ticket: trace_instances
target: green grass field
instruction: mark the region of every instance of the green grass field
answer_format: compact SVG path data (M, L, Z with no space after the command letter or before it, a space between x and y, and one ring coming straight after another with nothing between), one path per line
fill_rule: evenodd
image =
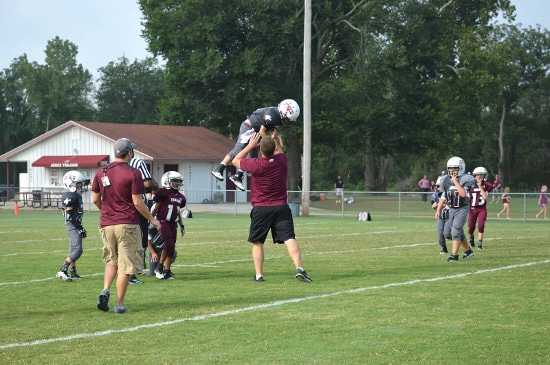
M488 220L483 251L477 251L473 259L448 264L440 254L431 210L421 217L385 218L383 214L373 214L373 222L358 222L352 217L313 216L296 218L295 225L304 264L314 283L301 283L294 278L294 269L285 247L267 244L264 271L265 283L251 281L254 273L250 245L246 242L249 220L248 214L195 213L186 223L187 235L177 243L178 257L172 268L177 280L160 281L152 277L141 277L145 284L130 286L125 300L130 313L118 316L97 310L96 303L103 282L102 245L97 229L99 213L91 211L84 216L88 232L83 255L76 265L84 280L66 283L54 277L68 253L68 242L60 213L52 210L25 210L16 215L10 210L0 210L0 295L1 299L0 358L4 364L297 364L549 364L548 335L550 328L550 221Z

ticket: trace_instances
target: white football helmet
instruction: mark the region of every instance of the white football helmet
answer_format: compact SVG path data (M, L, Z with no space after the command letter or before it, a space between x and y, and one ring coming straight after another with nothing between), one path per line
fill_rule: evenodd
M80 172L76 171L68 171L63 177L63 185L66 190L70 192L75 192L77 191L82 192L83 190L84 178L82 174Z
M179 190L183 185L183 178L181 174L179 172L175 171L168 171L162 176L161 181L161 185L165 188Z
M449 173L449 176L453 177L450 173L450 168L453 167L457 167L459 168L457 176L459 177L463 175L464 174L466 170L466 166L464 161L462 158L458 157L455 156L450 158L447 163L447 169Z
M439 176L435 184L436 187L440 187L444 178L446 177L444 176Z
M278 104L278 109L283 120L286 118L292 123L296 121L300 114L300 108L298 104L295 100L291 99L285 99Z
M475 178L476 175L483 175L484 177L484 181L486 181L488 176L488 171L483 167L477 167L473 170L472 174Z

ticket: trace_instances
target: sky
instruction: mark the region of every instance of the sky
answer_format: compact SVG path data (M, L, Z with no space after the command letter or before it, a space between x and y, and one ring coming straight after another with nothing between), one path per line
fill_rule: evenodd
M142 60L151 55L147 50L147 44L141 36L142 28L142 15L136 0L0 0L0 69L8 68L14 59L26 53L29 61L44 64L45 55L44 51L48 42L57 36L78 46L77 61L97 79L98 75L97 69L124 56L131 61ZM511 0L517 10L516 23L521 23L523 27L541 25L542 28L550 29L550 17L545 9L547 0Z
M141 36L142 28L142 15L136 0L0 0L0 69L8 68L14 59L26 53L29 60L44 64L45 60L45 50L48 42L57 36L78 46L77 62L81 64L97 78L97 69L124 56L132 62L136 59L142 60L151 55L147 50L147 44Z

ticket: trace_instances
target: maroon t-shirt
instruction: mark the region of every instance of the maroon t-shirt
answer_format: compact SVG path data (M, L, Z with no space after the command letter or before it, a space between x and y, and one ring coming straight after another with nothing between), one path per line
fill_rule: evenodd
M155 191L153 197L153 201L160 203L156 216L157 219L161 221L165 221L174 223L178 221L179 217L178 213L179 209L185 207L186 203L186 199L184 195L180 192L174 189L160 188Z
M140 171L123 162L115 161L97 170L92 183L92 191L101 194L102 207L100 217L100 227L122 224L139 224L139 213L133 204L132 195L140 195L145 193L143 181ZM108 186L104 186L104 176L108 178Z
M252 206L279 206L287 204L287 191L286 187L287 173L287 167L288 163L286 154L280 153L268 158L251 158L240 160L240 169L252 173L251 186L251 202Z

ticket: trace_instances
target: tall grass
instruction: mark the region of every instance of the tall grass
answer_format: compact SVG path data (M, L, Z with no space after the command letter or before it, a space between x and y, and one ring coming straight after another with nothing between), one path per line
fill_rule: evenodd
M251 280L254 273L250 245L246 242L249 220L248 214L193 213L193 218L186 221L187 235L177 243L178 257L172 268L177 280L160 281L152 277L142 277L144 285L131 285L125 298L130 313L118 316L96 310L96 300L103 283L100 238L97 232L98 212L86 213L84 225L88 231L82 258L76 264L84 280L67 283L54 277L68 253L68 241L59 212L26 210L15 216L10 210L0 210L0 295L1 299L0 358L7 364L111 363L196 364L419 364L541 364L550 362L548 347L550 287L550 222L544 221L488 220L483 251L477 251L473 259L448 264L439 253L434 219L410 217L399 219L374 216L373 222L357 222L352 217L336 218L328 216L298 217L295 222L304 265L314 282L309 284L298 282L285 247L266 243L265 282L257 283Z

